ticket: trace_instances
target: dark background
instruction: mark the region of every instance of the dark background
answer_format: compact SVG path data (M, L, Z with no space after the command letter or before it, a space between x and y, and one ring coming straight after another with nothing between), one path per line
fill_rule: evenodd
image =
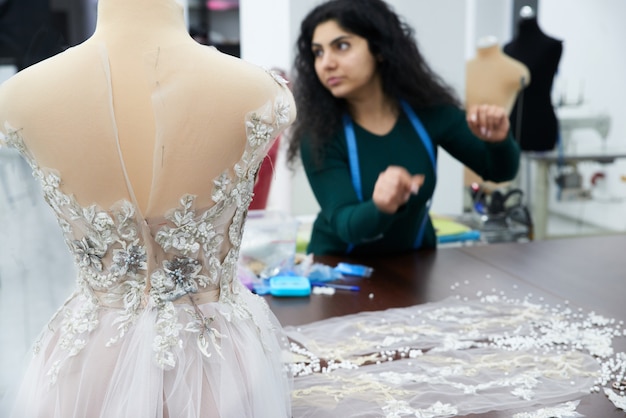
M0 0L0 65L14 65L18 71L82 42L91 35L95 26L97 0ZM189 33L200 43L210 43L208 37L211 11L207 7L205 1L198 1L191 13L194 13L194 23ZM238 44L221 45L213 43L219 50L239 57L240 50Z

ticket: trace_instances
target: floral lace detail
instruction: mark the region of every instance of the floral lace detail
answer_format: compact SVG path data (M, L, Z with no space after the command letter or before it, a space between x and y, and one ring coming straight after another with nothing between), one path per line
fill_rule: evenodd
M262 123L261 116L257 114L253 114L248 122L246 122L246 127L250 133L249 136L250 145L254 147L258 147L268 143L273 139L274 135L273 136L274 131L273 126Z
M92 298L86 295L84 290L78 291L73 297L83 298L84 302L79 309L73 310L67 307L69 300L60 308L50 321L48 327L52 329L51 324L55 322L57 317L62 316L61 323L61 335L58 343L61 348L67 351L67 356L59 360L53 362L46 374L49 379L49 384L52 385L56 384L61 367L68 359L77 355L83 349L87 342L87 337L90 332L96 329L99 324L98 315L98 306ZM35 355L39 355L41 348L41 340L37 340L34 345L33 351Z
M167 255L153 271L148 271L148 254L152 254L144 240L143 220L132 202L124 198L107 210L94 205L82 208L73 195L63 193L61 176L52 169L40 168L21 137L21 132L5 124L1 139L3 143L21 153L40 182L45 200L55 213L78 270L78 289L73 300L62 307L54 318L62 315L60 346L66 350L68 358L76 356L87 343L89 336L99 325L100 310L113 309L116 317L113 322L118 331L106 344L110 346L119 342L129 331L140 315L156 308L154 349L156 363L165 368L175 367L175 350L182 348L184 331L198 335L198 350L205 355L220 351L221 334L196 306L193 311L185 310L189 304L175 305L178 300L206 289L218 291L220 303L227 307L220 310L228 321L254 318L237 296L243 287L235 279L243 226L259 167L274 138L289 120L289 102L278 96L274 101L257 111L247 115L245 122L247 145L239 162L215 179L211 197L215 204L206 211L194 207L196 196L183 194L179 207L164 215L167 222L155 231L154 240ZM232 215L229 224L219 231L215 228L214 219ZM58 361L48 373L54 382L64 361Z
M157 271L151 275L150 281L152 286L151 293L157 302L168 301L174 301L185 295L197 292L199 283L202 287L206 287L209 281L208 277L200 274L202 267L199 261L193 258L185 257L176 257L172 260L163 261L163 269Z
M174 367L176 363L174 355L172 351L173 347L182 347L182 341L179 336L179 332L184 327L179 322L177 312L172 302L163 304L159 308L155 329L156 333L153 343L153 349L155 353L155 360L158 365L164 369L170 369Z
M422 409L418 409L412 408L407 402L394 400L392 401L388 401L386 405L382 408L386 418L399 418L405 416L413 416L421 418L436 418L451 417L457 415L458 411L454 406L437 402L428 408Z
M275 105L274 112L274 117L278 126L283 126L289 122L290 112L290 107L289 102L285 101L283 97L278 97ZM270 76L283 88L287 88L289 83L284 77L275 71L266 69Z
M512 418L573 418L582 417L584 416L575 411L579 402L574 400L573 402L569 402L553 407L543 408L533 412L523 412L514 414Z
M174 224L174 228L166 226L159 230L155 238L156 241L165 251L176 250L185 256L194 255L201 249L206 253L211 253L212 249L221 247L223 236L217 233L212 225L211 221L217 214L215 209L209 210L203 213L199 218L195 219L195 213L192 209L193 204L196 197L192 195L186 195L180 200L181 208L175 210L170 214L165 217ZM222 188L220 198L224 196ZM215 284L215 277L211 282Z
M20 131L15 129L7 122L4 122L4 132L0 131L0 145L4 144L8 147L17 150L21 155L25 157L26 161L32 166L33 160L32 156L26 147L21 137Z
M626 411L626 396L622 395L619 395L612 390L608 388L604 388L604 392L607 397L615 406L617 408L622 409L620 410Z
M199 350L207 357L211 357L212 353L210 351L213 347L222 358L221 348L218 339L225 338L217 329L212 326L215 317L207 318L200 312L198 310L194 311L186 308L186 312L194 319L186 325L185 331L187 331L198 334L197 343Z
M69 358L78 354L87 342L88 335L98 326L98 310L101 305L118 304L120 301L123 308L115 322L118 326L118 334L110 339L108 345L112 344L121 339L138 315L145 286L146 251L138 237L134 207L128 201L122 201L110 211L100 210L95 204L85 208L79 205L73 196L62 192L60 175L51 170L45 170L39 167L20 136L20 132L5 125L7 144L18 150L32 168L33 174L40 182L44 199L56 214L67 244L74 256L79 275L77 296L86 299L80 307L73 311L65 305L58 312L64 316L61 328L60 346L66 350ZM62 366L63 362L59 361L54 365L49 374L53 383L59 371L54 369ZM106 296L103 301L94 296L94 291L107 291Z
M269 69L265 68L265 70L279 85L283 87L287 87L288 83L288 81L280 74L276 71Z
M278 130L289 121L289 106L283 99L277 98L271 111L265 110L249 114L246 123L248 145L241 159L233 168L234 179L226 171L215 179L212 195L214 206L200 213L194 207L196 196L186 194L180 201L180 207L165 216L174 226L164 226L156 233L155 240L166 251L179 254L170 260L164 261L162 267L151 274L150 279L151 287L150 296L159 309L157 335L153 344L156 362L163 368L170 368L175 365L172 350L181 345L179 320L173 313L173 302L187 295L197 293L200 287L204 288L218 286L220 302L230 306L221 313L229 321L236 319L255 319L243 303L238 303L238 296L242 286L234 280L242 236L242 230L248 207L251 203L254 184L261 161ZM197 343L201 352L208 357L212 351L221 352L219 342L222 336L211 324L213 320L204 316L193 302L194 311L187 311L192 317L183 330L198 334ZM236 207L226 234L230 246L222 262L217 257L226 239L213 228L212 220L221 215L225 209Z
M216 182L217 186L213 195L218 198L218 204L196 217L193 207L195 196L186 196L181 199L181 208L174 211L168 217L176 227L165 226L157 232L156 241L165 249L170 250L174 249L181 253L201 257L200 252L204 254L204 264L200 259L182 255L163 261L162 268L154 271L150 278L151 287L150 296L157 308L157 332L153 346L155 353L155 361L166 370L175 366L173 350L183 344L178 333L182 330L198 334L197 342L199 350L209 358L211 350L221 353L219 341L222 336L216 329L211 326L212 319L206 318L190 298L190 303L195 307L194 311L186 310L191 319L184 328L179 322L174 303L178 299L198 292L199 288L219 285L221 302L230 305L237 319L247 319L253 317L237 299L237 283L232 281L238 260L238 244L241 238L241 229L245 212L241 208L248 207L249 199L241 200L240 189L234 188L229 191L227 186L234 183L221 176ZM222 207L232 204L232 200L247 202L244 206L238 204L229 229L229 239L233 245L222 262L216 257L224 239L214 231L208 220L213 218ZM224 313L224 317L229 321L233 320L230 313ZM201 274L204 265L208 270L208 275ZM231 280L219 280L227 277Z
M205 356L210 356L211 346L219 353L221 349L218 344L220 335L211 325L212 320L205 317L194 303L189 299L196 310L187 310L191 318L185 327L181 325L174 305L175 301L185 296L197 293L200 287L219 286L220 292L220 301L238 306L231 291L234 268L230 261L232 249L222 263L217 257L225 238L214 230L211 220L220 215L226 206L238 197L238 189L229 187L235 183L226 174L222 174L214 183L213 199L216 203L213 207L197 215L194 205L196 197L191 195L184 196L180 201L181 206L166 216L174 226L164 226L157 232L155 240L164 250L181 254L163 262L161 268L154 271L150 277L150 297L158 309L157 316L157 334L154 341L155 361L166 370L175 366L173 350L183 345L179 334L181 330L198 334L198 347ZM224 273L232 280L220 280ZM203 274L203 265L208 274Z

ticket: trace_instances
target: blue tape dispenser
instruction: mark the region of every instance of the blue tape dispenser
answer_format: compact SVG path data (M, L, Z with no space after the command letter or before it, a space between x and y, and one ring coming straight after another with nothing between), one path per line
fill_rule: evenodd
M301 276L280 275L269 278L269 282L270 294L279 297L305 297L311 295L311 285L308 278Z

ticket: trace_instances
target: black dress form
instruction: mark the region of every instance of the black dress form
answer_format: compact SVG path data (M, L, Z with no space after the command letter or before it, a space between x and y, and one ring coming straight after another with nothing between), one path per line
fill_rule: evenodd
M530 71L532 83L523 92L522 100L517 102L510 115L512 131L520 143L521 149L527 151L545 151L554 149L558 138L559 128L558 123L551 99L551 92L554 79L562 53L562 41L551 37L542 32L535 17L521 19L518 28L518 35L509 43L503 47L503 51L508 55L524 63Z
M65 41L57 30L53 28L49 0L0 0L0 59L8 60L20 70L60 52L64 49Z

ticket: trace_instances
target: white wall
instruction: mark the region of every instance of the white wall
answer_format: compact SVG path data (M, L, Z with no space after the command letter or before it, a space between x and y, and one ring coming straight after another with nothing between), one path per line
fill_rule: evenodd
M294 25L298 21L292 16L297 7L303 7L302 3L308 3L307 0L267 0L262 2L257 0L240 0L241 55L243 59L268 68L277 67L289 72L293 61ZM293 214L291 200L294 187L291 172L287 169L285 161L285 152L288 139L288 131L283 136L277 160L274 164L274 175L268 200L267 208ZM272 22L281 22L276 25Z
M626 101L626 56L623 52L623 42L626 38L626 27L622 21L626 13L626 3L622 0L601 0L592 2L584 0L548 0L540 3L538 19L543 31L563 41L563 53L555 85L554 98L562 94L572 103L580 96L584 99L580 112L607 112L611 117L611 129L605 142L596 131L588 129L573 131L570 145L580 150L589 149L626 150ZM626 184L620 177L626 175L626 162L620 159L616 164L602 166L593 162L579 165L585 187L590 188L590 177L597 172L604 172L607 177L607 186L605 190L592 190L597 199L586 202L556 202L553 186L550 205L552 211L611 229L626 230Z
M466 58L469 59L475 56L476 46L479 39L489 36L494 36L502 46L509 41L513 32L511 26L512 6L513 8L512 0L466 0L467 5L466 24L466 34L465 38L466 46Z
M621 23L622 16L626 16L626 3L622 0L602 0L591 2L583 0L551 0L540 3L539 22L544 32L563 40L563 53L559 68L556 89L569 92L569 97L573 100L582 89L585 105L598 109L607 109L612 115L612 128L608 143L618 142L622 144L626 141L626 121L623 117L626 105L623 99L626 93L626 80L625 76L626 60L623 43L626 38L626 26Z
M17 67L14 65L4 65L0 64L0 84L7 80L17 72Z

